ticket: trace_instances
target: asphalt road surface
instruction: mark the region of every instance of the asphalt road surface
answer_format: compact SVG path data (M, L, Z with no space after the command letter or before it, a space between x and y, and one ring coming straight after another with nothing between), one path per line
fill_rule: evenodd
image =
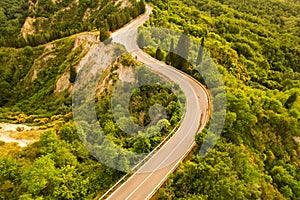
M192 149L195 145L194 138L196 134L204 128L207 121L208 115L209 98L203 86L187 75L151 57L138 48L136 41L137 28L142 25L148 19L152 10L151 6L147 6L146 13L131 23L127 26L112 34L113 42L115 42L123 44L129 52L141 62L145 64L154 71L167 77L177 83L185 93L187 105L185 116L180 126L174 135L135 173L124 183L113 192L107 199L112 200L139 200L150 199L161 185L165 182L169 175L176 169L179 164Z

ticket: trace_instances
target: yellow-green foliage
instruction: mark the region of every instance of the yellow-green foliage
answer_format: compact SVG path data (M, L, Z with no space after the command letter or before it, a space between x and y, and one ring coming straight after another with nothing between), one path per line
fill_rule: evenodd
M227 92L227 110L226 123L220 140L214 150L206 158L200 158L195 154L191 161L185 162L160 191L159 199L168 199L183 198L190 195L191 199L296 199L300 197L299 183L300 149L292 137L300 136L299 109L300 48L299 25L300 7L299 2L270 0L271 1L247 0L243 1L225 0L206 0L200 1L178 0L151 1L154 5L153 15L147 26L164 27L184 31L192 38L198 40L205 38L204 46L216 63L223 76ZM203 137L208 133L204 131L196 137L197 144L202 145ZM190 50L194 58L196 54Z

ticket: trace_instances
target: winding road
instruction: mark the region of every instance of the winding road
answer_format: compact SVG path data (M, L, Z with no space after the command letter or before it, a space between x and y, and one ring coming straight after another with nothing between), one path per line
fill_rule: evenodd
M138 48L136 41L137 32L137 28L143 24L148 19L152 11L151 7L147 5L146 13L125 27L114 33L112 35L113 42L123 44L129 52L141 62L143 63L154 71L169 78L178 84L185 93L187 105L184 119L182 121L181 125L176 132L157 152L124 183L113 192L107 199L112 200L139 200L150 199L161 185L165 182L169 175L177 168L179 164L187 155L191 151L195 145L194 139L195 135L205 127L208 117L209 98L206 89L196 81L187 75L151 57Z

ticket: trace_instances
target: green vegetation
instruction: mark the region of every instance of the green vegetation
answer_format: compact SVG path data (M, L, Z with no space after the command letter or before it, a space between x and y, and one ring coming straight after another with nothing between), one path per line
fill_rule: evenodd
M40 137L39 141L25 148L20 148L13 144L1 144L0 149L9 148L0 159L0 199L92 199L100 193L103 193L125 174L101 163L91 155L82 142L82 138L80 139L75 127L70 110L70 106L66 105L66 114L58 110L59 115L51 115L51 118L43 118L39 115L28 115L18 112L8 112L2 117L17 123L28 123L39 125L39 127L47 129ZM119 78L120 68L124 68L133 71L135 76L139 81L144 82L148 79L158 80L158 76L156 76L144 67L138 67L136 62L127 54L117 60L112 66L108 67L101 80L106 80L103 92L98 91L96 98L96 105L99 122L105 133L115 144L130 151L139 153L151 151L155 146L161 142L164 138L175 126L179 121L182 115L181 106L173 90L179 90L178 86L171 86L172 90L160 85L152 84L147 84L135 90L129 105L131 116L134 122L142 126L149 124L151 120L148 113L151 105L160 104L166 108L167 118L149 127L145 132L145 134L158 130L159 133L149 138L137 138L133 136L128 136L116 123L112 114L111 99L114 88ZM42 102L47 106L54 104L50 94L43 96L43 98L49 98L49 104L42 101L42 99L34 99L37 106L42 106ZM112 154L107 154L109 160L117 160L122 164L127 165L127 161L121 160L117 157L113 157L114 153L110 152ZM65 95L63 102L70 98L70 93L66 91L56 95ZM99 148L96 143L92 145L94 149ZM36 113L33 109L25 113ZM52 113L45 111L44 115L49 115ZM16 105L13 109L19 109L19 104ZM93 137L93 134L88 134L87 138ZM101 153L106 150L104 146L100 152ZM24 109L31 109L24 105ZM9 110L8 106L2 110ZM28 105L33 104L29 100ZM45 89L41 85L41 90ZM143 101L146 97L148 101ZM40 47L42 53L43 47ZM67 41L72 40L70 37ZM125 89L128 89L125 84ZM64 70L71 70L67 68Z
M273 1L236 1L226 0L214 1L163 0L159 1L152 1L154 8L153 14L147 26L151 26L169 28L183 32L201 43L215 61L224 78L227 94L227 111L226 122L221 138L214 149L204 159L198 156L199 148L194 154L190 160L183 163L167 182L159 192L159 199L296 199L300 197L299 159L300 149L292 137L300 136L299 111L300 73L299 69L300 57L300 29L299 25L300 7L298 2L271 0ZM165 52L163 60L188 73L202 81L195 71L193 67L181 58L171 53ZM171 51L179 52L178 47L186 48L194 58L198 57L197 62L201 63L201 50L191 49L182 37L176 42L167 37L158 44L171 43L170 47ZM151 35L138 36L140 46L147 46L145 42L151 40ZM196 137L197 145L202 146L204 135L209 135L206 130ZM145 49L155 56L153 50Z
M66 91L61 91L64 93L55 92L57 80L65 73L70 74L71 71L70 82L75 80L74 68L78 63L84 54L83 50L81 46L74 50L73 51L75 39L74 37L60 40L48 45L36 47L33 48L28 46L20 49L8 48L0 47L0 84L1 88L0 93L1 97L0 102L1 118L7 119L6 113L13 111L14 112L22 112L31 115L36 114L50 117L56 114L65 114L70 112L71 99L70 92Z
M267 1L249 0L240 1L228 0L153 0L154 12L146 26L163 27L181 31L199 42L212 56L224 78L227 94L227 111L226 122L221 138L214 149L204 159L198 156L199 148L195 152L190 159L182 163L176 171L159 191L158 199L300 199L300 148L292 138L300 135L300 88L300 28L299 23L300 9L299 0L287 1L271 0ZM38 126L46 132L41 135L39 141L26 148L21 148L13 144L0 143L1 156L0 161L0 199L91 199L100 193L104 192L125 174L101 164L92 156L80 140L72 120L70 89L74 83L77 75L76 66L86 53L83 45L75 48L75 36L63 38L72 34L90 30L100 30L99 40L103 41L107 39L110 31L114 31L144 11L144 1L127 1L128 5L121 8L122 0L117 5L115 1L78 0L78 4L73 0L55 1L47 0L31 1L1 0L0 5L0 111L0 120L16 123L30 123ZM149 125L151 120L149 113L150 107L158 103L166 108L167 119L161 122L164 126L160 133L150 138L135 137L126 134L118 125L112 114L111 96L118 79L118 70L123 67L136 68L135 75L142 81L154 78L138 67L136 62L127 55L122 57L106 71L107 77L104 88L96 97L97 116L106 136L116 145L132 152L142 153L151 151L177 124L182 114L179 101L181 96L176 97L170 88L152 84L144 85L133 93L129 107L132 121L141 126ZM141 34L138 39L139 45L153 56L186 72L204 82L197 70L183 58L191 59L188 54L197 59L197 65L202 63L203 48L195 49L184 37L177 40L168 37L161 41L169 44L170 52L157 48L148 48L147 44L153 35ZM27 33L25 39L21 34L21 29L27 17L35 18L32 24L32 33ZM203 137L210 134L206 129L194 138L200 148L204 141ZM70 87L59 92L57 82L64 74L68 78L62 83ZM118 164L128 165L128 161L119 159L117 154L107 157ZM150 134L159 126L153 126L138 134ZM172 52L181 52L182 58Z
M111 86L106 86L107 89L97 98L97 113L100 124L104 131L114 143L128 150L139 153L148 153L152 150L164 139L167 134L171 132L181 119L184 101L184 96L181 90L177 86L170 83L165 83L165 85L147 83L148 81L153 82L161 82L160 77L154 74L144 67L138 67L133 63L133 70L136 81L143 86L134 89L132 95L131 92L133 83L124 82L116 87L118 81L114 81ZM130 125L123 109L126 109L124 102L126 106L126 99L123 99L129 91L130 96L129 109L130 118L134 123L140 127L146 127L141 129L134 135L128 135L136 132L135 127ZM152 106L157 109L156 104L165 108L166 115L166 119L151 119L150 115ZM116 63L110 70L110 76L112 80L118 80L116 71L123 65ZM118 94L123 94L119 97L114 95L115 91ZM112 104L112 95L113 97L113 101L118 102L116 105ZM149 135L152 137L140 137L145 135ZM173 93L177 90L177 96ZM158 110L159 114L164 112ZM119 124L115 122L119 120ZM156 117L159 115L153 115ZM150 134L157 133L154 135Z
M40 141L24 149L18 151L6 158L0 158L0 199L91 199L97 195L100 191L105 191L116 181L123 175L121 172L111 169L94 159L85 148L79 139L72 121L61 126L57 126L53 129L47 131L41 136Z
M1 24L0 28L0 32L1 38L4 37L8 38L9 37L16 36L20 34L20 30L25 21L29 7L28 2L25 0L20 0L22 1L17 0L11 1L13 0L4 0L0 2L0 24Z
M82 32L98 30L102 33L106 34L100 34L102 42L104 36L107 37L107 31L113 31L121 27L145 11L145 4L144 0L139 1L133 0L128 0L128 6L121 7L122 1L116 2L116 0L101 1L97 0L65 0L61 1L43 0L35 1L31 0L27 1L10 0L6 0L0 2L0 34L0 46L13 47L37 46L58 39ZM29 31L21 33L21 29L26 19L30 21Z

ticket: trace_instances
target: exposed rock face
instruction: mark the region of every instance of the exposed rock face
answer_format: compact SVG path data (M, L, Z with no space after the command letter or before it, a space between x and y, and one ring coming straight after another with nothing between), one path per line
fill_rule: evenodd
M35 29L33 25L33 24L36 20L36 19L29 17L27 17L23 26L21 30L21 34L24 38L28 35L31 35L35 33Z
M55 91L53 92L57 93L64 92L62 91L67 90L71 88L71 84L69 78L70 80L70 72L68 71L66 72L60 77L56 83Z
M127 82L131 83L135 82L134 72L133 71L132 67L131 67L120 65L118 71L117 69L118 76L119 74L119 79L123 82Z
M131 2L128 0L117 0L115 4L116 5L120 3L121 3L121 6L119 7L123 8L127 7L132 6Z
M97 44L97 40L99 43L98 36L92 33L84 33L86 34L81 34L77 36L76 37L74 46L73 50L75 50L81 46L82 46L83 49L83 53L89 52L92 47L96 44ZM54 92L57 93L64 92L62 91L67 90L71 91L72 89L72 85L70 82L70 71L67 71L57 80L55 90ZM80 63L76 66L75 67L77 72L79 71L81 67Z

